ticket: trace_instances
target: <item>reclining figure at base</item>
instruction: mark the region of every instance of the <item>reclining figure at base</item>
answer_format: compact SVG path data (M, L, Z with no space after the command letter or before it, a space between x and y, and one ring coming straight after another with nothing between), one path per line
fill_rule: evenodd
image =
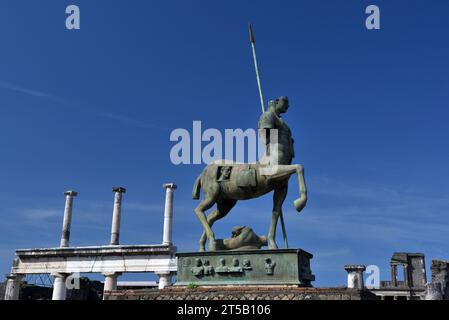
M246 250L259 249L267 245L267 240L266 236L259 236L250 228L246 226L239 226L232 229L232 237L225 239L216 239L216 250Z

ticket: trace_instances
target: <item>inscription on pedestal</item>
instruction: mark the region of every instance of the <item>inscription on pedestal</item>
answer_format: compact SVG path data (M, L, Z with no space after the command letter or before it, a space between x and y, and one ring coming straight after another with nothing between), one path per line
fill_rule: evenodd
M310 260L313 256L309 253L300 249L281 249L277 250L259 250L237 251L198 252L190 253L177 253L178 263L177 281L175 285L187 285L191 284L202 285L251 284L293 284L301 286L311 286L311 282L315 280L314 276L310 269Z

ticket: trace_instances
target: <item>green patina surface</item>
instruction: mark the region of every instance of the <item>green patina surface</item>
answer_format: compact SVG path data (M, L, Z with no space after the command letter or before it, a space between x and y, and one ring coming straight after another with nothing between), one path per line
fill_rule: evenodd
M300 249L280 249L276 250L249 250L204 252L177 253L178 262L177 279L176 285L229 285L274 284L295 285L307 287L311 286L311 282L315 280L310 267L310 261L314 255Z

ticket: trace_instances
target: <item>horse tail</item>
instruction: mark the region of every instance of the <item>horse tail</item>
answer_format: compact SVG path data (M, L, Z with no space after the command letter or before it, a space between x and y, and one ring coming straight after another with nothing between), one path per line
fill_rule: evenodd
M199 175L196 180L193 187L192 194L192 199L197 200L200 198L201 180L201 175Z

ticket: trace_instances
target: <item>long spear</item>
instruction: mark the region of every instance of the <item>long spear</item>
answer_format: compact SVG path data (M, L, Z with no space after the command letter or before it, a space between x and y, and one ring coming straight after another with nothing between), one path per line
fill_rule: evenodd
M255 68L256 76L259 92L260 99L262 111L263 114L265 111L264 100L262 92L259 69L257 59L255 45L255 40L251 24L249 24L249 28L250 40L252 49L254 64Z
M261 84L260 77L259 68L257 60L255 45L255 39L251 24L249 24L249 31L250 39L252 50L255 69L257 82L258 86L261 105L262 113L266 112L265 111L264 101ZM282 207L279 213L283 235L285 247L288 248L288 243L285 225L282 209Z

